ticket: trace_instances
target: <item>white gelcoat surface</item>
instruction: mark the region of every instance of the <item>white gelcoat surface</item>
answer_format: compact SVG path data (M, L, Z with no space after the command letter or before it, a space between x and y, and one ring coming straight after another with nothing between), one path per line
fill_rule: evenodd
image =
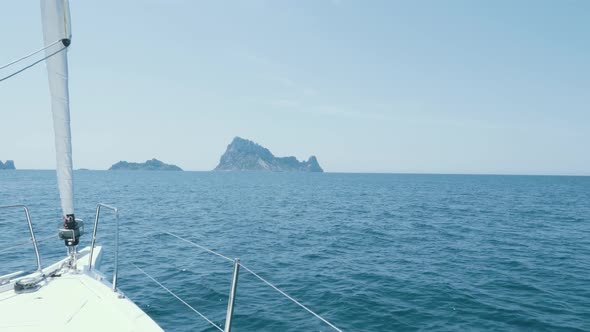
M21 332L38 331L163 331L154 321L130 300L113 291L109 282L105 281L101 273L87 272L89 247L81 251L76 270L68 269L62 269L57 273L62 275L58 277L47 277L41 288L33 292L16 294L13 286L16 279L0 287L0 331L17 331ZM59 268L65 259L43 270L46 275ZM96 247L93 262L99 261L100 253L100 247Z

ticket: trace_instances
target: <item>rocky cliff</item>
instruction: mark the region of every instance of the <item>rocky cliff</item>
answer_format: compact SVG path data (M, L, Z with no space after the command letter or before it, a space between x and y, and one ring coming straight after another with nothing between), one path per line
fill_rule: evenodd
M214 170L217 171L292 171L315 172L323 172L315 156L311 156L307 161L299 161L294 157L276 157L267 149L249 140L238 137L235 137L221 157L220 162Z
M11 160L7 160L4 164L1 160L0 163L0 170L12 170L16 169L14 163L15 162Z

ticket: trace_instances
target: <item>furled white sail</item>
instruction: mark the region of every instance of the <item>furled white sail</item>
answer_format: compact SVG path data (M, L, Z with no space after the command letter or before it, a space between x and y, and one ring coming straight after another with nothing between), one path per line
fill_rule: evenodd
M46 61L48 74L54 125L58 185L60 194L62 210L64 217L74 213L73 198L73 172L69 104L68 77L67 51L71 38L70 28L69 5L67 0L41 0L41 11L45 46L54 45L46 49Z

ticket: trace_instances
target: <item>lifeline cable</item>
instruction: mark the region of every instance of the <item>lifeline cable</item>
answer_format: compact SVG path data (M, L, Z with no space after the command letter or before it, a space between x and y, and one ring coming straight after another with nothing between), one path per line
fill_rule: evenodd
M332 328L337 331L342 332L342 330L337 327L318 314L314 312L310 309L271 283L244 265L240 261L239 265L254 276L287 298L325 323ZM232 259L226 256L193 242L173 233L169 232L162 232L163 234L167 234L190 244L208 252L230 261L234 261ZM152 280L156 280L152 278Z
M209 319L203 314L197 310L174 293L146 272L135 264L131 263L132 265L149 278L156 283L166 291L184 304L194 312L196 313L208 322L213 326L217 328L218 330L223 332L223 329L222 329Z
M16 245L10 247L4 248L0 250L0 254L10 251L17 248L28 244L33 242L32 238L27 239L29 240L20 243ZM51 238L57 238L56 234L39 239L36 239L37 244L38 243L42 241L44 241Z
M162 233L178 238L177 239L181 240L208 252L211 253L231 262L235 261L234 260L228 257L214 251L198 244L186 239L172 233L166 231Z
M278 292L293 302L313 315L331 327L337 331L342 332L341 330L318 314L314 312L286 293L256 273L245 266L239 262L239 265L247 271Z

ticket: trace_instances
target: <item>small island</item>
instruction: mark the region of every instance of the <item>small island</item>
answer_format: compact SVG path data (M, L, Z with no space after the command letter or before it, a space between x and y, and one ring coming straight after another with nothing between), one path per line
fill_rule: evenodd
M164 163L154 158L143 163L139 163L123 161L120 161L112 165L109 169L109 171L120 170L137 170L160 171L182 171L182 169L175 165Z
M13 160L7 160L4 164L1 160L0 163L0 170L16 170L15 165Z
M311 172L323 172L315 156L311 156L307 161L298 161L294 156L284 157L276 157L267 149L249 140L238 137L235 137L228 146L224 154L221 156L219 165L213 171L270 171L279 172L288 171Z

